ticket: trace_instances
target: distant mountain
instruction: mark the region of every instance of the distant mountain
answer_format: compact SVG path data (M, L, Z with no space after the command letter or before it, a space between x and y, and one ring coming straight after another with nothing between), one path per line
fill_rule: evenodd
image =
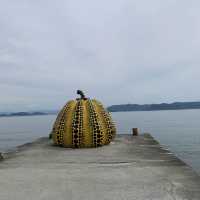
M170 103L152 104L142 104L144 105L136 104L127 104L113 105L108 107L107 110L110 112L115 112L134 111L147 111L166 110L172 110L191 109L200 109L200 102L173 102L175 103ZM9 112L11 113L5 112L0 112L0 117L4 117L21 116L28 116L45 115L58 114L58 111L56 110L51 110L53 111L48 110L44 110L45 111L22 112Z
M200 109L200 102L173 102L175 103L171 103L151 104L145 104L141 105L137 104L128 104L114 105L107 107L108 111L113 112L130 111L148 111L165 110L173 110L190 109Z
M56 114L52 111L53 112L41 112L35 111L37 112L20 112L6 113L0 113L0 117L5 117L20 116L32 116L39 115L43 115Z

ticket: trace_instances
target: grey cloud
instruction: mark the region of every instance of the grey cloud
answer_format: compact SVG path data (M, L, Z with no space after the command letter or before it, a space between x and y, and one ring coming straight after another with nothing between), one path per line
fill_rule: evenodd
M0 86L1 92L0 111L9 110L44 109L56 109L67 100L76 97L75 89L84 89L89 96L98 98L106 105L117 103L151 103L175 101L200 100L200 95L195 89L200 83L198 76L200 70L199 66L200 34L200 15L198 10L200 3L196 0L189 1L183 0L169 0L165 1L157 0L116 0L106 1L78 0L74 1L70 0L48 1L37 0L33 1L27 0L18 1L1 1L0 14Z

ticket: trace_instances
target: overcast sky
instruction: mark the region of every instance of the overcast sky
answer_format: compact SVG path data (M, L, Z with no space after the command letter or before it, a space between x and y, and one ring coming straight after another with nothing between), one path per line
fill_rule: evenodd
M155 103L179 101L200 101L200 95L199 89L200 83L200 0L194 0L105 0L23 0L0 0L0 89L1 93L0 102L0 111L23 111L45 109L58 109L67 101L76 97L76 89L82 89L89 97L98 99L106 106L113 104L128 103Z

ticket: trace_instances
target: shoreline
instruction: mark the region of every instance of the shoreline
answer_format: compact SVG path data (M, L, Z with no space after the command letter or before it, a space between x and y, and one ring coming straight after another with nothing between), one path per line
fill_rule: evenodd
M53 146L51 140L48 138L50 137L40 137L30 142L25 143L11 148L4 151L0 152L0 162L6 159L12 158L14 157L19 153L27 150L33 146L38 145L40 145L44 143L48 143L48 144ZM151 143L148 145L159 145L159 148L169 154L175 157L176 157L177 160L192 169L192 171L196 173L199 177L200 175L197 171L193 169L193 167L185 162L185 161L178 157L178 155L177 155L168 148L167 148L158 141L149 133L144 133L139 136L141 136L150 139L151 139ZM116 138L117 137L140 137L138 136L133 136L130 134L117 134ZM64 148L62 146L61 149L70 149L75 150L72 148ZM94 149L92 148L83 148L86 149ZM60 148L59 146L54 146L56 147ZM98 147L97 149L101 148L102 147ZM105 145L108 146L110 145Z
M6 150L0 152L0 161L4 159L10 158L14 156L19 152L23 151L29 148L34 145L40 144L43 140L47 140L49 138L47 137L40 137L30 142L27 142L23 144L15 146L16 147L12 147L8 149L4 149Z
M154 112L161 111L174 111L189 110L200 110L200 108L186 108L182 109L167 109L153 110L130 110L116 111L108 111L112 113L125 112L152 112L156 111Z
M47 137L39 138L38 140L18 146L14 152L7 154L7 158L0 162L0 199L8 200L13 199L26 199L28 194L30 199L35 199L42 200L46 199L51 200L56 199L67 199L80 200L85 199L89 200L112 199L118 200L125 199L129 200L138 199L148 200L151 199L173 199L186 200L184 199L196 200L200 200L200 176L189 166L168 150L163 148L150 134L145 134L137 136L122 134L117 136L111 144L96 148L71 149L54 146Z
M48 137L40 137L30 142L27 142L23 144L19 145L18 145L15 147L10 148L5 150L6 151L0 151L0 162L4 160L4 159L8 159L14 157L15 157L16 154L22 151L24 151L30 148L35 145L39 145L45 142L50 144L51 142ZM151 138L152 141L151 142L152 144L159 145L160 149L161 149L176 157L178 161L179 159L181 163L182 162L187 166L191 168L199 177L200 175L200 174L197 169L196 171L190 164L187 163L182 159L175 153L171 151L169 147L166 147L166 145L163 145L157 140L149 133L144 133L140 135L143 136L147 138ZM117 134L117 137L132 136L131 134ZM72 149L70 148L62 148L65 149Z
M40 116L55 115L57 115L57 113L45 113L41 114L31 114L17 115L0 115L0 118L5 118L20 117L27 117Z

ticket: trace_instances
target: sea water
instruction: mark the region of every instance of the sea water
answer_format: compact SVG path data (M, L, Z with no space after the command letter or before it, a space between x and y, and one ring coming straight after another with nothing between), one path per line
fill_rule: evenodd
M121 112L111 113L114 120L116 124L118 133L123 134L131 134L131 128L139 128L140 133L147 132L152 134L160 143L164 148L167 148L188 164L192 166L196 171L200 173L200 110L175 110L171 111L152 111L130 112ZM54 121L57 115L46 115L42 116L37 116L15 117L0 117L0 152L5 151L14 147L25 143L30 142L40 137L48 136L50 132Z

